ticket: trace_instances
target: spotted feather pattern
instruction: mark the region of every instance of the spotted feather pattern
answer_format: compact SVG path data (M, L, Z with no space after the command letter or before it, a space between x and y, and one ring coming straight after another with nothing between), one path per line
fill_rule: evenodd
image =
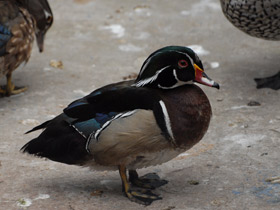
M33 19L26 9L20 8L15 5L11 2L7 1L0 1L0 77L9 73L12 73L20 64L29 60L31 53L33 43L34 39L34 23Z
M228 20L236 27L248 34L252 36L269 40L280 40L280 0L220 0L223 12Z

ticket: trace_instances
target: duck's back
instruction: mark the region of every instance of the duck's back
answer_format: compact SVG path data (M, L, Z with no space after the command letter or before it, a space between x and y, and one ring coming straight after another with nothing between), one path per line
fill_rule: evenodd
M33 20L31 16L26 9L19 8L14 1L0 1L0 76L11 72L15 69L23 62L27 62L29 58L31 53L32 45L34 38L34 24Z

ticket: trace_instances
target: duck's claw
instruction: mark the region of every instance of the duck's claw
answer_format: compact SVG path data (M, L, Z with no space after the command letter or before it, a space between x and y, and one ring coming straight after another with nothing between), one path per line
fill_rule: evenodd
M3 96L7 96L16 95L21 93L27 90L27 87L15 87L13 84L11 87L5 86L7 87L0 87L0 95Z
M27 90L27 87L16 87L12 82L12 74L10 73L6 75L7 79L7 85L4 87L0 88L0 94L4 96L9 96L18 94L23 92Z
M15 87L11 90L13 91L10 91L7 95L6 93L7 97L9 95L14 95L19 94L26 91L27 89L27 87Z
M124 192L127 197L132 201L141 204L145 205L149 205L154 201L163 199L161 197L155 194L149 190L142 190L144 189L136 190L132 190L130 189L126 192Z
M161 197L155 194L149 190L145 189L141 189L137 190L131 189L131 187L128 181L126 173L126 167L122 165L120 166L119 167L119 172L121 177L122 183L123 191L128 198L132 201L141 204L146 205L150 205L153 201L162 199ZM137 174L136 170L135 173Z
M132 184L133 185L142 188L150 189L154 189L164 185L168 183L168 181L166 180L160 179L160 177L155 173L149 173L141 177L138 177L138 175L136 171L134 170L130 170L129 173L129 180Z

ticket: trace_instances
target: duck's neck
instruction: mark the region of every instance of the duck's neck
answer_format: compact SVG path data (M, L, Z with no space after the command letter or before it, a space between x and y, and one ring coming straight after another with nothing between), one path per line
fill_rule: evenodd
M169 118L175 144L180 147L185 148L190 148L195 144L202 139L208 128L210 120L212 114L210 102L205 94L198 86L194 85L186 85L171 90L165 91L164 90L160 92L161 98L162 98L167 110Z

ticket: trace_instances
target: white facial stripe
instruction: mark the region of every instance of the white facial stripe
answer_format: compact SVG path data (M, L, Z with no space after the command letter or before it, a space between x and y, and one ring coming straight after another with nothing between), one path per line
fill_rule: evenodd
M176 71L176 69L174 69L173 72L173 74L175 78L177 81L177 83L171 87L169 88L172 88L180 86L187 84L193 84L193 81L181 81L178 77Z
M174 51L176 52L187 56L191 62L191 63L194 68L194 64L193 66L194 62L193 59L186 53L185 53L178 51Z
M155 74L155 75L149 78L147 78L143 80L141 80L131 86L133 86L140 87L153 82L155 80L156 80L161 71L162 71L166 68L171 66L167 66L162 69L158 70ZM185 82L180 80L179 79L177 75L175 68L173 71L174 78L176 79L177 83L174 85L170 87L164 87L159 84L158 85L159 88L164 89L170 89L187 84L193 84L193 81L189 81ZM148 64L149 64L151 60L154 56L162 52L159 52L149 58L141 69L139 74L141 77L141 75L146 68ZM176 52L180 54L182 54L189 58L190 62L194 69L194 62L192 58L186 53L185 53L178 51L174 50L170 50L170 52ZM196 53L195 56L197 56Z
M173 74L175 78L177 81L178 83L180 81L178 77L177 76L176 69L173 69Z
M139 73L140 76L145 68L146 69L147 66L150 62L153 57L163 52L158 52L156 53L147 60L145 64L141 69ZM172 52L173 51L187 56L190 60L193 66L194 62L193 59L186 53L181 52L179 51L173 50L169 50L169 52ZM198 58L197 54L195 53L194 53L197 58Z
M154 76L147 78L143 80L141 80L131 86L133 86L140 87L153 82L153 81L157 79L158 75L164 70L169 67L171 67L169 66L171 65L167 66L157 71Z
M52 16L52 14L45 10L44 11L45 17L46 19L51 16Z
M142 68L140 70L139 75L140 77L143 72L145 68L146 69L147 66L150 62L153 57L163 52L159 52L157 53L156 53L148 59Z
M163 101L161 99L159 102L163 112L164 116L164 118L167 130L169 135L172 139L173 141L174 139L174 138L172 130L169 116L165 105Z
M146 69L147 66L150 62L154 56L159 54L163 52L159 52L155 54L149 58L141 69L140 70L139 75L140 77L143 72L145 68ZM185 53L178 51L174 50L170 50L171 53L173 51L187 56L191 62L191 63L194 68L194 64L193 66L194 62L193 59L186 53ZM196 54L194 55L197 57L198 57Z
M146 69L146 67L152 58L153 57L155 56L150 57L148 60L147 60L145 64L141 69L139 73L140 76L142 74L144 69Z
M173 72L174 78L176 79L177 83L170 87L164 87L159 84L158 85L159 88L164 89L172 89L176 87L188 84L193 84L193 81L185 81L187 82L179 80L179 78L177 76L176 69L174 69Z

